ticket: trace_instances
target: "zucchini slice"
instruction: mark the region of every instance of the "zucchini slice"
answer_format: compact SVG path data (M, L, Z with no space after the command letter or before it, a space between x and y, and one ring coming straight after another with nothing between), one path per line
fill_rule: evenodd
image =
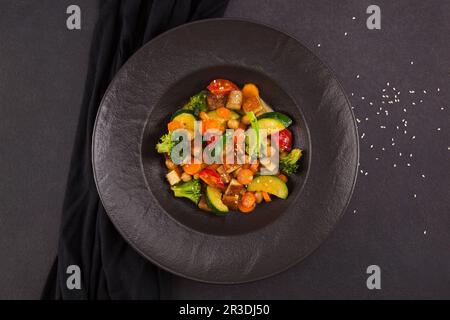
M288 116L284 114L277 112L267 112L258 117L258 120L263 119L273 119L278 121L281 122L284 127L285 128L289 127L292 123L293 122L291 118Z
M178 121L182 123L186 129L187 129L193 132L194 130L194 124L196 120L196 118L191 110L179 110L172 116L171 121Z
M206 190L206 200L208 205L216 215L224 215L228 213L229 211L228 207L222 202L222 192L218 189L207 185Z
M276 176L268 175L259 175L261 176L256 176L246 190L253 192L260 191L260 192L264 191L276 196L282 199L286 199L288 195L288 190L287 186L281 179Z

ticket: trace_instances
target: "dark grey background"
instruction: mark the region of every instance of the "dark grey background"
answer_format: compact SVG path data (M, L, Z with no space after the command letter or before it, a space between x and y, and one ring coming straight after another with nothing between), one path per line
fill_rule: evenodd
M450 10L450 1L376 1L382 11L382 29L375 31L365 28L366 9L373 1L360 1L231 0L226 16L242 17L270 24L293 35L311 49L333 69L348 93L358 120L361 149L360 172L354 196L347 213L326 242L301 264L275 277L246 285L222 286L201 284L164 273L163 298L310 298L354 298L359 299L394 298L450 298L450 247L449 142ZM50 1L1 0L0 6L0 298L38 298L56 251L58 227L74 134L82 96L90 41L98 12L98 1L87 0L65 1ZM68 31L65 25L66 9L69 4L78 4L82 10L82 31ZM366 288L366 267L373 264L379 265L382 271L382 290L371 291ZM389 104L395 93L400 101Z

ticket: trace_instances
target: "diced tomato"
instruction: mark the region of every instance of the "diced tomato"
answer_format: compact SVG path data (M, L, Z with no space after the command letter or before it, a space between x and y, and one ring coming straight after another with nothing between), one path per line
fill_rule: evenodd
M291 131L287 129L282 129L284 130L279 131L279 147L280 151L291 151L292 147L292 135Z
M212 170L208 168L206 168L199 172L199 178L203 181L208 185L212 187L223 189L225 189L225 186L220 176L217 172Z
M227 94L231 91L233 90L237 90L238 88L235 84L228 80L222 79L215 79L207 87L209 91L215 95L223 94Z

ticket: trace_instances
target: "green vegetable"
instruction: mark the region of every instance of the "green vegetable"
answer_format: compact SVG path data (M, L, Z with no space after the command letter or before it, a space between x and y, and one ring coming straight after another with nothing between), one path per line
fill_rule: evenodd
M256 147L251 147L253 148L249 149L249 155L251 156L256 155L254 156L258 156L260 149L260 136L258 120L253 112L248 112L245 114L249 117L250 121L251 128L255 131L256 137Z
M167 133L162 136L156 146L156 149L158 153L167 153L170 155L172 148L175 146L176 142L171 140L171 133Z
M198 116L200 112L205 111L207 111L207 91L201 91L201 92L195 95L190 98L188 103L184 105L183 109L188 110L192 110L195 116Z
M280 160L280 168L282 172L289 175L289 174L293 174L297 172L298 168L299 167L298 162L302 155L302 151L299 149L292 149L292 151L285 157Z
M196 204L198 203L201 196L201 184L199 180L193 179L189 181L184 183L180 183L171 187L172 191L174 191L175 198L176 197L182 197L190 199L190 200Z
M196 120L196 117L188 110L180 110L172 117L172 121L177 121L181 123L185 128L193 132L194 130L194 124Z
M274 119L280 122L281 122L284 127L285 128L289 127L292 123L293 122L291 118L288 116L284 114L277 112L267 112L258 117L258 120L265 119Z
M287 186L281 179L276 176L266 175L259 175L261 176L256 176L248 186L247 190L253 192L259 191L261 192L263 191L276 196L282 199L286 199L288 195L288 190Z
M227 121L227 119L222 118L218 115L216 110L212 110L207 113L209 119L212 119L218 121L222 124L225 124ZM230 110L230 115L231 113L230 119L232 119L236 120L240 118L240 114L232 110Z
M216 188L209 186L207 186L206 191L206 200L208 205L216 215L223 215L229 212L229 210L227 206L222 202L222 194L220 190Z

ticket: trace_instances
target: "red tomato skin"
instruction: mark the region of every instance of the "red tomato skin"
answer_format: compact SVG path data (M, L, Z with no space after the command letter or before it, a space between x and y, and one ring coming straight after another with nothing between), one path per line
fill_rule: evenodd
M206 183L206 184L216 188L225 189L225 186L218 173L213 170L206 168L199 172L199 178Z
M292 147L292 135L291 131L287 129L282 129L284 130L279 131L279 147L281 151L291 151Z
M231 91L233 90L237 90L238 88L234 83L228 80L224 79L214 79L207 87L208 90L215 95L223 94L227 94Z

